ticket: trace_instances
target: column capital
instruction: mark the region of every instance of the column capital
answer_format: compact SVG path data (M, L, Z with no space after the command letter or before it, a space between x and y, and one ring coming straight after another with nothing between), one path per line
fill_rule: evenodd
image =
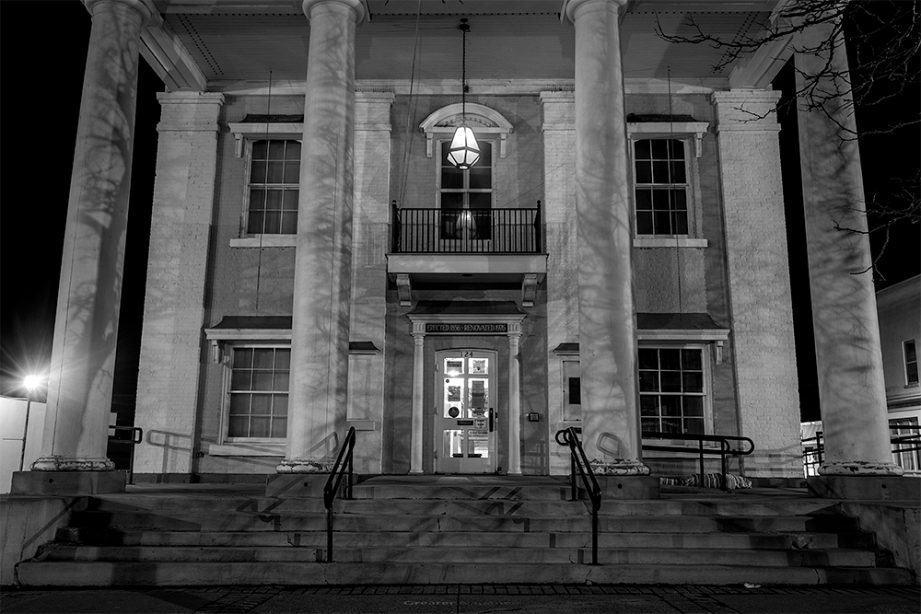
M142 24L147 23L155 15L159 15L151 0L83 0L85 5L90 13L94 14L97 9L105 5L122 5L134 9L141 17Z
M195 92L180 91L176 92L162 92L157 94L157 99L161 106L161 119L157 127L158 132L178 131L201 132L199 131L215 132L219 130L218 118L225 99L223 94L211 92Z
M356 23L361 23L366 18L367 14L363 0L302 0L302 10L309 20L311 17L311 12L314 7L325 4L340 4L352 10L355 16Z
M576 13L584 7L587 7L593 4L605 5L609 4L614 6L618 12L626 5L628 0L564 0L561 10L561 14L571 22L575 22Z
M717 118L717 132L728 131L745 131L776 132L780 130L780 126L777 121L776 110L777 104L780 98L780 92L771 90L730 90L714 92L711 96L711 102L715 107Z

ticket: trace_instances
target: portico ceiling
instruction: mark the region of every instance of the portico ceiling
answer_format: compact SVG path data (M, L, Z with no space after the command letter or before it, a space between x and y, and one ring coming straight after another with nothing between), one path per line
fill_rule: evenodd
M456 27L461 16L471 21L467 52L467 75L471 81L505 79L569 80L574 78L574 26L560 21L561 0L437 0L421 0L422 11L418 21L418 47L415 76L416 80L442 80L451 85L460 74L460 37ZM270 69L276 82L301 82L305 75L310 24L301 11L299 0L154 0L163 17L161 41L165 35L180 44L210 88L219 89L267 81ZM766 21L776 0L632 0L622 18L621 32L625 78L632 79L664 79L669 68L674 80L689 83L726 79L729 75L712 71L723 53L703 45L671 45L656 35L657 22L666 33L690 33L688 22L691 17L716 35L729 39L738 36ZM366 0L370 18L358 27L356 46L356 75L358 79L410 79L417 25L416 14L417 0Z

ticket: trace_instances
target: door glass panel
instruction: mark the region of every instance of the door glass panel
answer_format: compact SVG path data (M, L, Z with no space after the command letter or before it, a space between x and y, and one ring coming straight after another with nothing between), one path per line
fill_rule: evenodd
M461 458L464 456L463 451L463 430L443 430L443 453L446 458Z
M469 359L470 366L469 373L474 375L481 374L483 375L488 374L488 358L473 358Z
M489 444L488 431L482 430L469 430L467 433L467 449L468 457L475 458L483 458L485 459L489 457Z
M445 371L446 375L453 376L464 374L464 361L460 358L447 358L445 361Z
M470 412L469 417L480 417L484 416L488 402L488 379L475 379L471 378L469 381L469 400L468 405Z
M453 418L464 417L464 405L463 401L464 391L464 378L459 377L453 378L445 378L444 395L444 417L449 418Z

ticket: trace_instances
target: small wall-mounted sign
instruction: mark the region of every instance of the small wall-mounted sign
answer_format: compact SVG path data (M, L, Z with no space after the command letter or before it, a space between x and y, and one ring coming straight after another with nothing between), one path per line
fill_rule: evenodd
M425 323L425 332L431 334L508 334L508 323L467 323L459 322L457 323Z
M458 419L457 421L457 425L460 426L474 426L474 420L470 419Z
M530 422L540 422L540 414L537 412L529 412L527 415L527 420Z

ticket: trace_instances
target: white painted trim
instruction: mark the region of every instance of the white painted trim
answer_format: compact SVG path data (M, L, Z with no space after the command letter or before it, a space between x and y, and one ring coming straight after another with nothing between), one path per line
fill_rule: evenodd
M686 237L644 236L646 235L633 238L633 247L640 248L707 248L709 244L708 239L699 239Z
M472 103L464 105L460 103L454 103L440 108L429 115L420 123L419 127L426 135L426 155L431 159L434 149L433 144L436 135L450 135L454 133L457 127L468 122L477 134L499 135L500 157L505 158L507 150L507 137L513 130L512 124L499 112L484 105Z
M707 95L719 90L728 89L729 77L709 78L692 78L682 81L673 80L670 85L666 79L638 77L626 77L624 81L625 94L667 94L680 95L703 94ZM459 96L461 92L459 81L455 78L445 79L423 79L411 81L407 79L358 79L355 83L356 92L381 93L391 93L400 95L435 95L450 95ZM574 79L468 79L469 95L517 95L538 94L542 91L574 92ZM266 83L255 84L249 81L231 80L213 80L208 83L210 90L237 96L266 95L268 91ZM305 96L305 83L302 79L273 82L272 91L273 96Z
M236 329L208 328L210 329L203 329L207 340L214 341L237 342L272 341L291 341L291 329ZM271 344L267 347L277 347Z
M723 342L727 341L730 333L729 329L660 329L656 330L637 330L637 341L674 342Z
M269 248L296 247L296 234L266 234L259 236L236 238L231 238L229 244L231 248Z
M700 159L702 153L702 140L709 127L709 122L627 122L627 135L633 138L668 137L679 137L683 140L694 134L695 156ZM633 135L643 135L635 137Z
M243 146L244 140L273 139L302 140L303 134L303 123L285 122L248 122L244 123L230 122L228 126L235 140L235 154L237 158L243 157Z

